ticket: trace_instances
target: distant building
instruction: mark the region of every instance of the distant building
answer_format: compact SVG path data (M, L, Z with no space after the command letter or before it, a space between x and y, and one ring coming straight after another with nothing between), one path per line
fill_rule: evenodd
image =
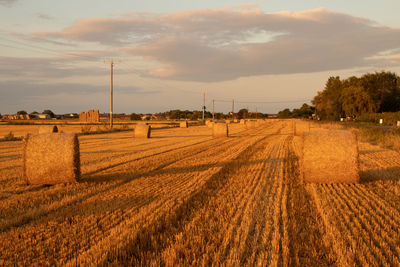
M40 119L51 119L51 116L48 114L36 114L37 118Z

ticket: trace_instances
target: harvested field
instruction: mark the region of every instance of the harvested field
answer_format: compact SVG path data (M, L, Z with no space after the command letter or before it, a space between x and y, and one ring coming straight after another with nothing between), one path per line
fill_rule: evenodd
M289 120L275 120L249 130L239 124L229 124L229 138L212 138L212 130L206 126L155 130L150 139L134 139L131 132L80 136L81 178L79 183L53 186L26 185L22 178L22 141L0 142L0 265L190 265L337 266L400 265L400 154L358 140L360 184L301 184L300 179L300 158L302 151L301 137L293 135L293 123Z

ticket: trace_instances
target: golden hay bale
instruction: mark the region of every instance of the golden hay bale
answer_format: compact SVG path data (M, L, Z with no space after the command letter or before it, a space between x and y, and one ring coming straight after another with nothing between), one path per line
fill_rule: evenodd
M76 134L59 133L61 134L44 133L46 134L28 135L24 138L22 158L23 162L23 178L27 184L36 185L50 185L62 183L70 183L79 181L80 175L80 161L79 142Z
M44 133L57 133L58 131L58 127L55 125L42 125L41 127L40 125L38 132L39 134Z
M356 135L353 132L345 130L331 130L329 131L319 131L304 133L303 135L302 172L303 180L304 182L327 183L359 183L359 175L358 148Z
M216 122L209 122L207 125L208 128L213 128L215 123Z
M293 125L293 129L294 135L301 136L305 133L310 132L311 126L310 127L310 122L304 121L295 121Z
M213 137L228 137L229 135L228 125L225 123L214 123L213 128Z
M150 125L142 124L137 124L135 128L134 134L135 138L150 138L151 134L151 127Z
M188 122L186 121L182 122L180 122L180 128L188 128Z
M246 124L246 120L242 119L240 120L240 124L245 125Z
M246 122L246 127L247 129L251 129L256 128L256 121L251 120Z
M234 119L233 121L234 123L238 123L240 121L238 119Z
M225 123L228 124L232 123L234 121L230 120L225 120Z

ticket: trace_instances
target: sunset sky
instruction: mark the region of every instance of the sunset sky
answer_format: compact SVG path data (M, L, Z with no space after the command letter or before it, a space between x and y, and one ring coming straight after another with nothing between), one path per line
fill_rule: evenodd
M308 0L302 1L272 0L249 2L236 1L152 0L141 1L121 0L110 1L100 0L70 1L52 0L0 0L0 114L15 113L22 109L29 112L50 109L57 113L78 112L90 109L99 109L102 113L109 110L109 66L103 63L112 60L120 63L114 67L114 113L150 113L179 109L200 110L202 105L202 92L206 93L206 106L210 111L212 98L216 100L216 111L229 112L233 98L236 102L235 109L246 108L267 113L274 113L285 108L299 107L304 102L308 103L324 85L329 76L339 76L343 78L353 75L359 76L365 73L384 70L400 73L400 0Z

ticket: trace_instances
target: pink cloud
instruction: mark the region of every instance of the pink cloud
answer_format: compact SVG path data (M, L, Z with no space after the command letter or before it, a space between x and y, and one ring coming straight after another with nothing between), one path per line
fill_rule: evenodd
M43 37L84 42L92 42L119 48L128 55L143 57L159 64L153 69L148 69L151 75L173 79L201 81L217 81L234 79L239 77L266 74L279 74L311 72L366 66L372 62L365 59L386 51L400 48L400 30L379 25L367 19L330 11L323 8L298 12L282 12L267 14L258 9L253 5L182 11L169 14L130 13L117 18L90 18L78 20L75 24L58 32L35 34Z

